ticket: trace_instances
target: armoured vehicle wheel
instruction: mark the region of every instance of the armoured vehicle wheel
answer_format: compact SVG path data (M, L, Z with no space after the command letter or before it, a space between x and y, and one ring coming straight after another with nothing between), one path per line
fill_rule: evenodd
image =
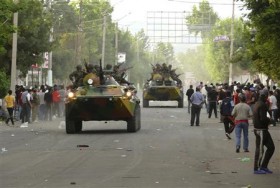
M184 106L184 94L181 90L180 95L181 95L181 99L179 100L178 101L178 108L183 108Z
M135 108L134 115L131 119L127 120L127 131L130 132L134 132L138 131L141 127L141 114L140 107L138 104Z
M178 108L183 108L184 104L184 99L180 99L182 100L178 100Z
M147 100L143 99L143 107L149 107L149 100Z
M82 130L82 121L72 121L66 120L66 133L69 134L73 134L78 132Z
M75 123L76 127L76 131L79 132L82 130L82 121L78 121L76 122Z

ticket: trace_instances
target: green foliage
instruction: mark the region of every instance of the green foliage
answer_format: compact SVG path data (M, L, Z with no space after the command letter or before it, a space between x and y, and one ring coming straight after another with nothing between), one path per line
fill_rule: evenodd
M279 0L265 0L261 1L253 0L241 0L245 3L245 7L251 12L247 15L251 22L251 28L254 28L256 31L254 38L254 45L249 46L253 54L253 61L254 59L253 65L258 71L263 73L267 75L271 78L275 80L280 80L280 53L279 55L280 47L280 4Z
M196 5L193 6L192 13L191 15L186 17L186 22L188 26L189 31L192 32L197 33L195 34L201 33L202 38L204 38L207 36L207 32L219 19L217 13L213 11L213 8L212 8L207 0L203 0L199 5L197 8Z
M164 63L169 64L173 64L175 62L174 51L173 46L169 43L165 43L161 42L157 44L154 50L155 55L154 62L161 64Z
M231 29L231 25L232 19L226 19L218 22L216 24L213 28L205 44L207 53L206 58L206 64L212 79L218 82L227 82L229 73L229 67L230 63L233 63L235 68L233 71L233 75L237 76L240 74L238 70L242 69L243 70L250 70L252 54L247 48L248 41L250 40L248 28L245 27L243 20L237 18L234 22L234 42L232 59L230 59L230 41L212 41L217 36L229 36Z
M43 58L42 53L50 51L51 47L49 40L51 24L50 19L50 15L48 15L48 12L44 12L43 5L40 1L34 0L28 0L24 1L20 1L19 5L24 8L19 12L18 35L18 41L17 68L20 69L23 74L26 74L30 68L32 64L39 64L39 65L43 63Z
M6 13L8 21L7 23L12 24L12 12L18 11L18 24L17 33L18 37L17 46L17 68L25 75L30 68L32 64L40 64L43 62L42 53L48 51L50 48L49 36L50 24L47 14L44 11L43 6L41 2L37 0L27 0L23 1L20 1L16 6L11 3L13 1L3 1L8 4L2 4L1 0L0 8L3 9L7 8L11 10ZM5 50L0 53L0 65L9 76L10 74L10 69L12 49L12 38L13 26L9 25L7 30L4 33L4 40L2 40L4 44L0 44L0 46L4 46Z
M15 29L13 26L13 21L12 23L13 17L13 13L16 12L17 8L17 7L13 2L12 0L1 0L0 11L0 55L2 55L6 53L7 52L6 45L7 40L10 40L11 36L11 33L15 31Z
M6 95L9 88L9 79L6 74L5 71L1 70L0 71L0 98L2 98Z
M146 81L146 80L150 78L150 74L152 71L151 65L152 61L152 56L148 49L150 49L148 37L145 35L144 30L140 30L133 38L131 35L132 40L130 44L127 45L133 44L133 51L134 55L133 56L132 63L133 69L130 70L130 78L131 82L140 84L140 86L143 86Z

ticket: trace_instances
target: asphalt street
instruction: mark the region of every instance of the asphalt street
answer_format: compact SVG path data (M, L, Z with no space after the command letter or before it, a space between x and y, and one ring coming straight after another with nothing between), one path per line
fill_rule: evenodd
M253 128L251 123L249 134L249 153L241 152L235 153L235 134L231 133L232 139L228 140L224 133L223 124L219 123L219 119L214 118L208 119L205 108L202 110L200 127L189 126L190 116L185 108L177 108L177 103L169 102L153 102L149 108L141 108L141 121L142 127L140 131L135 133L126 133L126 122L119 121L99 122L83 122L83 129L81 133L69 135L65 133L65 119L57 118L52 121L45 121L29 124L26 128L21 128L19 121L13 126L0 123L0 188L60 188L77 187L81 188L104 187L132 187L187 188L246 188L275 188L280 187L280 154L279 150L280 140L280 123L275 127L270 127L270 132L273 138L276 148L275 152L270 162L269 167L274 174L257 175L253 174L254 150L255 137L252 132Z

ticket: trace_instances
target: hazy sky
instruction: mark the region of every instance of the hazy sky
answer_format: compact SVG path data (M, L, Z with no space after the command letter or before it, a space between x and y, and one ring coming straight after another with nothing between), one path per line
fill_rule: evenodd
M134 33L138 31L142 28L146 29L147 13L149 11L182 11L191 12L193 6L197 4L197 7L202 0L109 0L114 7L113 18L115 20L119 20L119 27L123 28L127 28ZM221 18L226 18L232 16L232 0L209 0L210 5L211 5ZM243 14L240 10L240 2L237 2L235 8L235 16L239 17Z

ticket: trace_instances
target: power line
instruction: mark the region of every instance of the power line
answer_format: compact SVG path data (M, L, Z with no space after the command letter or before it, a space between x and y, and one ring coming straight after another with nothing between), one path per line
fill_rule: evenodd
M167 0L171 2L186 3L191 4L202 3L202 1L198 2L199 1L191 1L177 0ZM208 2L210 6L211 5L225 5L232 6L232 3L212 3ZM235 2L235 5L245 5L243 4L236 4Z

